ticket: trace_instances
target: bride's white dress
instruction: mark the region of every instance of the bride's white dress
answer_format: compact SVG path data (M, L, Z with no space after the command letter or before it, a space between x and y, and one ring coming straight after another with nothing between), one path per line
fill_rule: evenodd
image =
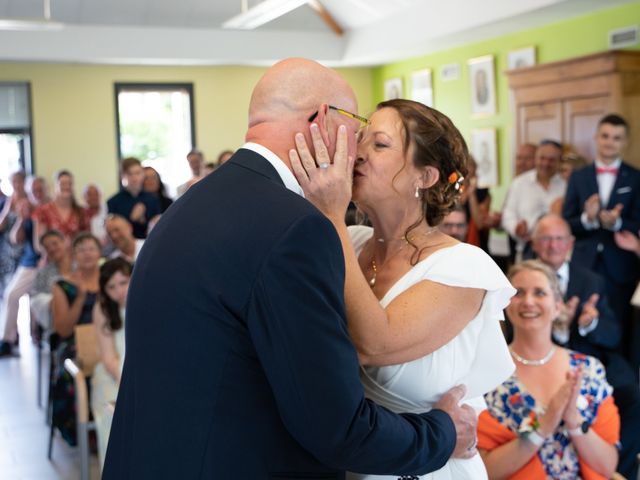
M471 405L478 413L487 407L481 395L494 389L510 376L515 368L498 322L504 319L503 312L515 290L491 258L482 250L469 244L461 243L437 251L417 264L393 285L380 302L383 307L388 306L398 295L422 280L428 280L452 286L485 289L486 293L479 313L454 339L429 355L407 363L384 367L361 367L361 378L367 398L395 412L421 413L429 411L442 395L455 385L465 384L468 392L462 402ZM470 459L452 459L440 470L416 478L434 480L480 480L488 478L485 468L479 454ZM363 246L374 232L370 227L354 226L348 228L358 256ZM398 479L400 475L387 476L347 473L348 480L367 480Z

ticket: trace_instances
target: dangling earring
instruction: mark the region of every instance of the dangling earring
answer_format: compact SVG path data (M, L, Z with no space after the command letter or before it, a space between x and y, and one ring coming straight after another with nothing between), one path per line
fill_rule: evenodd
M417 185L415 192L415 198L420 198L420 189Z

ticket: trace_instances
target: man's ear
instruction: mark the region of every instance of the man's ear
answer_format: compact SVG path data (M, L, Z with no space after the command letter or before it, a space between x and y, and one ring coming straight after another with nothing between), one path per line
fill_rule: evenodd
M440 171L435 167L431 166L427 166L423 168L423 173L421 178L421 182L420 189L427 189L431 187L436 184L439 180L440 176Z
M312 123L316 123L318 125L322 139L325 145L329 148L331 142L330 141L328 122L327 116L329 111L329 105L323 102L319 107L317 116Z

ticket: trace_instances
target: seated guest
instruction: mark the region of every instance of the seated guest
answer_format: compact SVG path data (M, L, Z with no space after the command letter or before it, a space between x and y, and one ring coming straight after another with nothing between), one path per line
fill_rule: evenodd
M10 174L10 179L12 190L12 195L2 198L2 207L0 210L0 298L2 298L6 286L11 279L18 265L18 261L21 255L21 245L15 245L10 242L9 233L17 218L17 209L20 201L27 198L27 194L25 190L25 180L26 176L23 171L18 171Z
M479 247L488 252L489 231L492 225L493 214L490 214L491 196L488 188L478 188L477 165L474 158L469 156L468 167L468 173L464 180L464 187L460 199L460 204L465 210L468 224L466 242Z
M30 303L32 318L42 328L46 330L51 327L51 303L53 287L56 281L63 277L68 277L71 273L71 256L65 244L64 236L56 230L48 230L40 239L40 244L44 251L47 262L45 266L38 269L33 285L30 292Z
M539 259L550 267L557 275L566 306L554 324L552 332L554 341L558 344L584 354L590 355L600 360L606 369L607 380L612 387L614 400L619 410L621 421L621 429L620 434L622 446L618 471L626 477L635 479L637 475L636 457L640 449L640 391L630 364L619 352L622 326L609 305L605 291L604 278L573 261L567 261L568 256L573 247L574 239L571 235L568 223L561 216L550 214L539 220L533 232L533 248Z
M26 187L27 185L27 191L30 202L36 207L44 204L50 201L46 182L44 178L40 176L30 176L27 180Z
M123 365L125 348L123 323L125 316L125 310L129 281L132 270L132 265L122 258L115 258L106 262L101 266L100 271L98 303L94 306L93 321L96 328L101 362L97 365L92 376L91 405L98 437L98 449L100 465L103 466L110 432L112 416L111 410L115 403Z
M509 278L517 291L506 310L514 329L514 337L509 349L516 363L516 373L495 390L485 395L488 409L480 415L478 426L478 448L484 460L490 478L502 478L535 480L540 479L609 479L615 471L618 460L616 445L619 439L620 420L602 364L595 358L554 345L551 340L552 323L562 307L562 298L555 272L538 260L529 260L516 265L509 271Z
M514 172L514 178L528 171L532 170L535 166L535 157L537 146L533 144L529 143L525 143L520 145L517 149L514 163L515 167Z
M216 164L218 166L220 166L230 159L233 155L235 153L231 150L223 150L218 156Z
M33 246L33 224L31 218L32 205L27 198L22 198L17 205L17 219L10 232L10 241L15 245L23 246L17 269L14 274L5 291L0 311L0 331L3 335L0 341L0 358L12 355L12 346L18 343L18 330L17 326L19 306L19 299L29 291L36 276L39 257Z
M105 221L105 227L109 237L115 249L110 255L110 258L123 257L129 262L134 263L144 243L144 240L136 239L133 235L133 230L131 224L126 219L119 215L110 214Z
M73 176L68 170L61 170L55 176L55 183L54 196L53 200L35 209L32 215L34 221L35 243L36 250L40 253L41 247L37 241L48 230L55 229L64 235L68 245L70 245L77 234L81 232L89 229L89 221L85 212L77 202L74 195Z
M143 190L144 176L144 172L139 160L133 157L129 157L122 160L121 165L121 179L123 188L116 194L107 201L108 211L110 213L121 215L133 226L133 233L136 238L142 239L146 238L149 221L161 213L160 206L158 199L151 194Z
M54 426L59 429L64 439L71 445L76 445L76 421L73 379L64 369L64 359L76 357L74 329L77 325L91 323L93 310L99 286L99 265L101 246L99 240L89 233L80 233L73 242L73 254L76 266L69 276L58 280L53 287L52 312L52 322L53 330L58 336L54 354L52 398L53 398L53 412L52 421Z
M164 213L169 206L173 203L173 200L166 195L166 191L164 183L163 183L159 174L153 167L145 166L144 171L145 176L144 183L144 190L153 195L158 199L160 206L160 212Z
M202 152L196 149L192 149L186 156L193 177L177 188L177 196L180 197L194 184L203 178L204 156Z
M214 172L217 167L219 165L217 165L213 162L208 162L204 165L203 172L203 176L206 176Z
M104 246L108 240L104 227L104 223L107 213L107 206L102 200L102 193L100 189L96 184L90 183L84 188L83 195L85 203L85 212L89 221L89 231L99 239Z
M467 214L463 206L458 206L445 216L439 228L443 233L452 237L461 242L466 242L468 229Z

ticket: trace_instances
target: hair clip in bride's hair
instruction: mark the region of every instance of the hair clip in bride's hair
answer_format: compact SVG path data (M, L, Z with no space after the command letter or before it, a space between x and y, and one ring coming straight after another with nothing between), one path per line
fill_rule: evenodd
M458 191L462 192L464 190L464 186L462 184L465 178L456 171L454 171L449 175L448 180L448 181L450 185L454 185L454 188Z

